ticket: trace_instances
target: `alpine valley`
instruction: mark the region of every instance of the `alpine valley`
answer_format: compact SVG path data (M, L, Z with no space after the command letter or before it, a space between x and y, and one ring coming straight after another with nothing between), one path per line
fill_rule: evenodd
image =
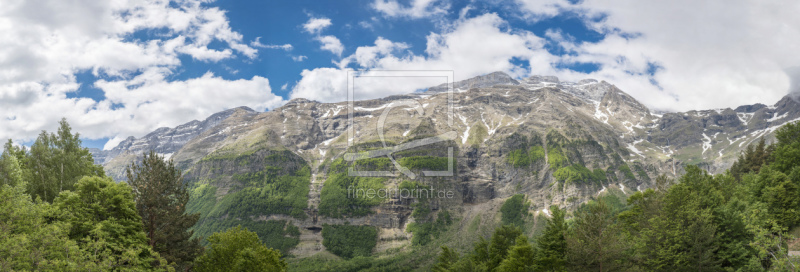
M270 112L257 112L245 107L226 110L201 121L194 121L172 128L161 128L141 138L130 137L111 150L91 150L95 158L116 181L126 181L125 168L151 149L176 162L191 193L186 212L201 214L194 235L204 237L240 224L257 233L266 246L277 249L290 258L290 267L303 258L334 259L363 255L387 259L401 253L418 267L430 267L443 245L464 250L501 225L501 208L507 200L520 193L529 204L523 232L531 236L542 230L552 204L572 212L581 204L605 195L624 203L628 195L656 186L656 177L663 174L675 179L685 173L684 166L697 165L711 173L725 172L747 146L764 138L773 143L775 131L784 124L800 120L800 105L788 95L773 105L753 104L732 108L677 112L655 112L609 82L586 79L575 82L562 82L551 76L535 76L517 80L500 71L454 83L450 93L446 85L432 87L423 92L353 102L323 103L297 98ZM386 194L375 197L353 197L354 192L370 190L417 189L433 187L438 191L451 193L450 197ZM349 170L389 172L394 176L352 176ZM445 171L452 170L452 176L427 175L422 171Z

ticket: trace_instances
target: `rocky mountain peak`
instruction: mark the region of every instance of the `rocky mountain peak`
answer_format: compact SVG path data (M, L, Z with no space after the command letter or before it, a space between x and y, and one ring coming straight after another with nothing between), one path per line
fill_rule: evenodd
M558 77L554 76L548 76L534 75L525 79L525 82L530 84L545 83L554 83L556 84L560 83Z
M734 111L741 113L752 113L767 106L763 104L759 103L751 105L744 105L737 107Z
M489 74L483 75L460 81L454 82L452 87L456 90L461 89L465 89L489 87L497 85L518 85L520 82L514 79L506 73L498 71ZM428 89L427 93L439 93L447 91L447 84L442 84Z
M138 139L132 136L127 138L110 150L101 150L97 149L91 150L96 163L101 164L106 164L114 158L127 153L135 155L141 154L150 150L154 150L167 158L177 151L190 140L205 131L219 124L224 120L235 115L239 115L256 114L257 112L246 106L242 106L213 114L202 121L195 120L172 128L166 127L159 128Z

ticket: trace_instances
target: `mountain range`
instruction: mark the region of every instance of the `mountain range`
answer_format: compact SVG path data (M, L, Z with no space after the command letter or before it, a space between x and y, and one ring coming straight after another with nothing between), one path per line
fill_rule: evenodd
M282 244L273 246L300 258L327 251L321 229L327 225L368 225L378 229L375 253L408 246L419 233L408 227L413 223L433 222L433 216L421 217L416 211L424 210L426 214L451 213L465 227L476 220L491 221L505 199L521 193L532 203L530 213L547 215L550 204L572 209L601 194L628 195L654 186L657 175L680 176L684 165L696 164L715 174L728 168L744 148L762 138L772 141L775 130L784 124L800 120L800 104L788 95L773 105L753 104L733 108L671 112L655 112L609 82L588 79L564 83L554 76L534 76L516 80L501 71L453 83L452 94L447 85L433 86L426 91L353 102L323 103L299 98L269 112L256 112L244 106L217 113L202 121L194 121L172 128L160 128L140 138L129 137L111 150L92 149L96 163L103 165L108 175L124 182L124 168L151 149L179 165L192 195L188 210L202 214L195 231L202 236L239 221L266 227L258 235L279 237ZM453 197L422 199L417 197L391 196L378 199L350 199L351 187L366 189L418 188L431 187L453 193ZM348 177L349 170L388 172L388 177ZM429 171L449 172L453 175L431 175Z

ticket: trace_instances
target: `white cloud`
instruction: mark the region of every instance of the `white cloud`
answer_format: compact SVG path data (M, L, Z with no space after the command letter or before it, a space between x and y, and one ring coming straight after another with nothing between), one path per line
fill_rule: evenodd
M274 49L281 49L286 51L290 51L293 50L293 46L290 44L277 45L273 44L266 44L266 45L261 43L260 40L261 37L258 37L250 43L250 46L259 48Z
M357 24L359 24L359 26L365 29L367 29L374 30L374 26L370 23L366 21L361 21Z
M244 105L263 110L282 104L282 99L272 94L266 78L254 77L250 79L228 80L210 74L187 80L168 80L181 65L179 56L188 55L197 60L212 62L242 56L249 58L257 57L257 49L243 41L243 36L231 29L223 10L205 5L205 1L189 0L176 3L161 1L60 1L56 0L30 1L3 1L0 11L0 108L0 139L32 140L42 129L53 131L61 117L66 117L77 131L89 138L140 136L160 126L173 126L195 119L202 119L215 112L229 108ZM88 71L102 79L94 85L105 93L106 99L98 102L87 98L67 98L67 94L78 90L80 86L75 74ZM130 35L141 32L154 34L150 40L135 39ZM214 41L221 42L223 48L212 49L207 46Z
M458 34L459 30L449 33L428 35L427 56L394 57L390 55L359 61L358 53L341 61L382 69L389 67L424 67L430 69L441 67L456 67L456 74L474 75L478 70L509 70L516 75L538 74L558 76L566 80L594 78L611 82L652 108L678 111L727 107L756 103L772 104L789 91L791 78L786 69L800 65L800 55L796 54L800 36L800 3L765 4L759 1L738 1L734 4L723 2L698 5L693 1L650 2L597 0L587 0L572 4L565 0L552 0L541 1L519 0L515 3L524 18L535 22L569 12L585 20L589 27L606 36L598 43L579 42L558 30L548 30L545 38L560 45L571 54L556 57L544 51L540 45L522 44L488 45L483 49L483 43L494 40L490 34L475 32ZM471 62L499 50L509 50L509 52L529 51L516 58L528 61L530 69L527 73L512 65L502 65L494 69L483 68L480 62ZM395 2L377 0L373 6L391 17L411 16L398 11L404 8ZM593 63L599 65L600 70L586 74L563 68L567 64ZM457 36L468 43L439 43L438 39L455 39ZM474 18L456 24L458 29L470 29L464 25L479 21ZM514 32L512 38L536 37L529 33ZM497 60L487 62L502 64L507 55L503 55ZM412 6L432 3L415 1ZM413 9L405 7L406 13ZM475 24L474 29L482 29Z
M455 22L451 31L440 34L433 33L427 36L426 55L415 55L405 51L410 46L400 42L394 42L380 37L375 41L375 45L358 47L355 53L342 59L337 68L320 68L302 71L302 78L295 86L291 94L292 98L301 97L328 102L341 101L345 100L347 91L347 75L345 69L350 68L385 70L453 70L457 81L482 74L498 71L505 71L514 76L526 76L528 71L512 63L513 59L527 60L537 56L545 60L550 59L550 54L543 49L544 41L527 31L512 31L503 26L507 23L495 14L486 14L480 16ZM443 83L420 79L401 78L396 80L384 80L380 82L366 80L358 85L365 87L355 90L357 99L365 99L381 97L394 94L408 93L418 89Z
M449 4L445 1L435 0L412 0L409 6L402 5L395 0L375 0L372 4L372 8L380 12L388 17L405 17L414 19L418 18L429 17L434 15L446 13L449 8Z
M304 69L301 74L302 78L294 87L291 94L291 98L305 98L318 101L325 102L344 101L347 96L347 71L336 68L316 68L312 70Z
M342 56L342 52L344 51L344 46L340 40L334 36L330 35L320 35L321 31L332 25L331 19L325 18L311 18L303 25L303 29L305 29L305 31L314 35L314 39L321 43L320 49L336 54L336 56ZM293 56L292 60L299 62L305 59L301 57L294 58Z
M523 13L523 17L529 20L536 21L552 17L558 15L562 10L572 8L570 3L565 0L516 0L516 5L520 8Z
M292 60L294 60L296 62L301 62L308 58L307 56L303 55L299 55L297 56L292 56Z
M337 55L337 56L341 56L344 49L344 47L341 42L337 37L330 35L324 36L318 36L316 39L322 44L320 48L323 50L329 51Z
M303 27L306 32L313 34L318 34L323 30L328 27L332 25L332 23L330 19L326 18L310 18L309 21L304 24Z
M283 84L280 88L282 90L286 90L288 87L288 83Z
M284 99L271 93L268 79L256 76L250 79L226 80L211 73L207 73L201 77L182 81L166 81L169 75L157 70L149 70L144 73L129 80L108 81L100 80L94 84L106 92L107 102L101 102L99 107L114 103L126 105L125 107L112 112L120 117L129 117L136 121L119 130L130 130L125 135L136 135L136 131L149 131L155 128L165 126L174 126L193 119L202 119L216 112L236 106L249 106L255 110L260 111L273 108L282 104ZM114 116L104 118L100 116L86 117L92 115L90 111L81 117L97 122Z
M321 31L332 25L331 19L325 18L312 18L302 26L305 30L305 31L314 35L314 39L321 43L320 49L331 52L339 56L343 53L344 47L341 42L337 37L330 35L320 35ZM296 61L299 62L303 60L303 58L300 57L296 58L292 58Z
M785 69L800 65L797 46L800 42L800 2L765 3L761 1L710 2L699 5L694 1L626 1L586 0L573 7L560 6L581 14L592 28L608 36L598 43L561 43L574 52L575 57L565 57L564 61L594 62L602 65L601 70L588 76L608 80L650 107L671 110L685 110L730 107L755 103L773 104L788 92L790 78ZM651 76L647 74L648 63L660 67L652 78L658 85L650 83Z

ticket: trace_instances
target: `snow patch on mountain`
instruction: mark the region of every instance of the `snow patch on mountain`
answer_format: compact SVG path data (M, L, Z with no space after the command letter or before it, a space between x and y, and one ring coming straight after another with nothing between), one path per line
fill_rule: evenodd
M642 157L646 157L643 154L635 145L640 143L644 141L643 139L639 139L641 140L637 140L632 143L628 143L627 146L628 149L632 151L636 154Z
M703 132L703 137L704 137L702 146L703 150L704 151L700 154L704 154L707 150L712 148L711 142L711 138L710 138L704 133Z

